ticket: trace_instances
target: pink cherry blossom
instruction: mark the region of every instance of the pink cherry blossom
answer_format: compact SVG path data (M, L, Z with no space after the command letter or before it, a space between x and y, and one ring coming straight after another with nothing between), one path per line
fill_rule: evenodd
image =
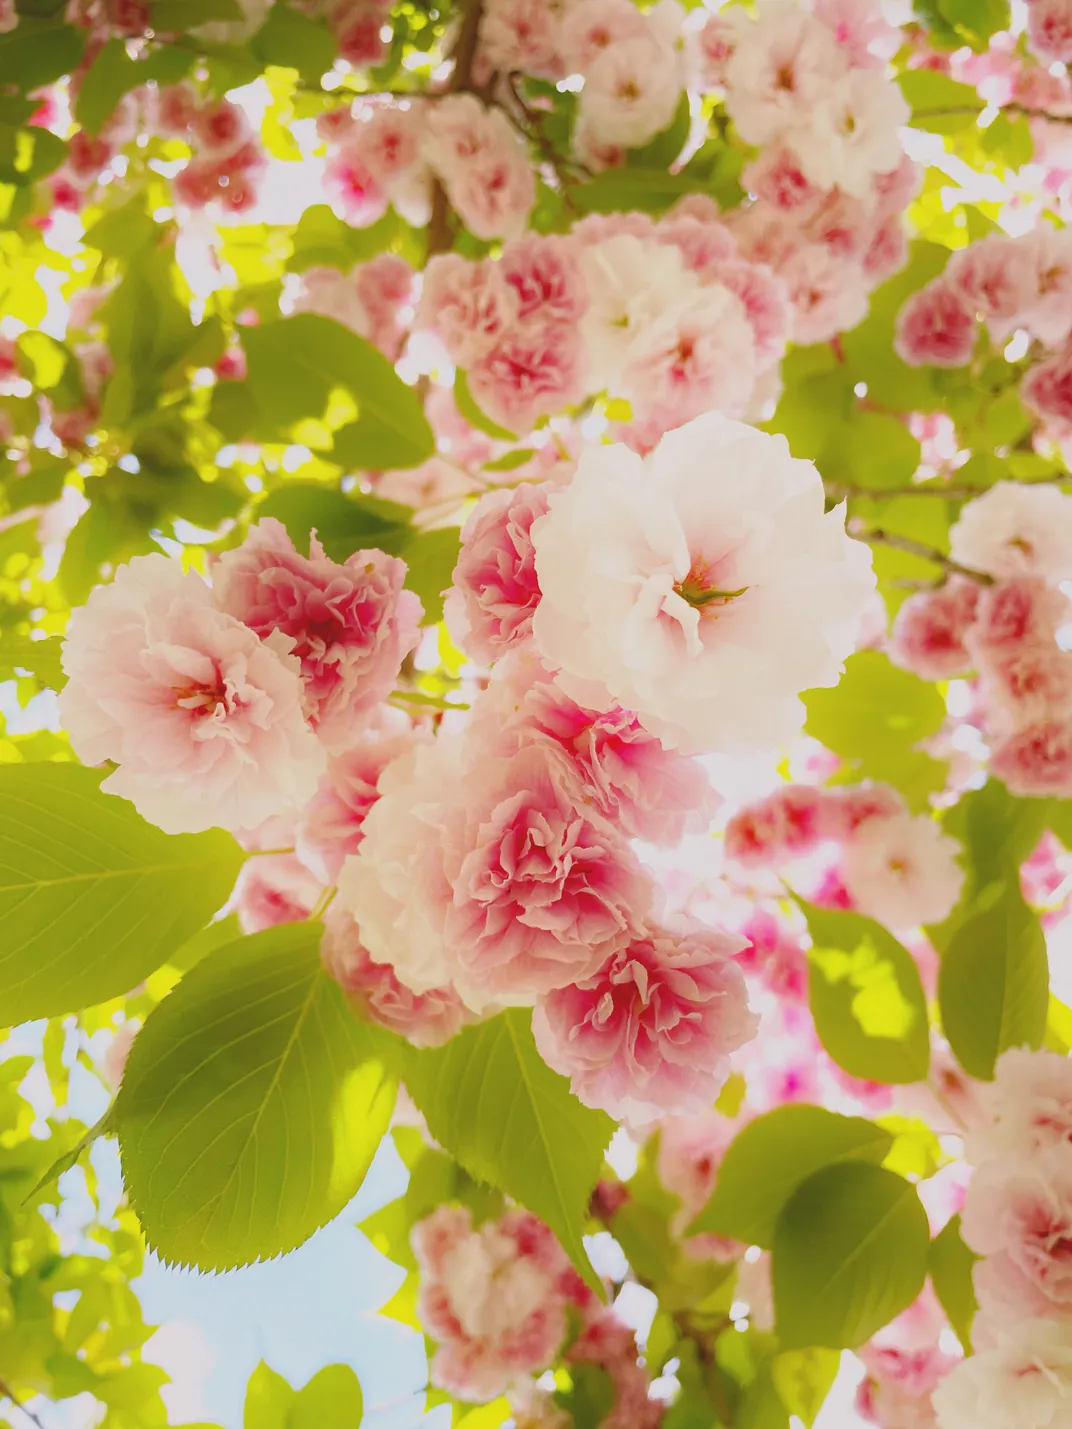
M298 853L302 860L326 884L333 884L337 879L343 863L360 845L364 820L379 796L379 780L389 764L409 751L422 734L411 726L406 716L397 712L397 721L381 720L381 728L372 727L345 751L329 758L326 771L312 799L301 815L296 834Z
M981 589L976 618L966 638L975 659L985 659L987 655L1015 650L1026 642L1041 643L1055 638L1058 627L1072 616L1072 605L1060 590L1035 577L1018 576Z
M807 785L785 785L765 798L738 811L727 824L725 834L726 858L746 866L772 867L785 860L806 854L816 847L823 836L820 823L822 798L820 791Z
M821 191L807 179L792 148L768 145L743 171L742 180L750 192L779 211L799 217L806 217L817 205L821 197Z
M656 1170L663 1185L681 1200L686 1222L692 1220L706 1205L714 1189L719 1165L729 1146L741 1128L740 1122L731 1119L712 1109L706 1109L691 1115L670 1115L661 1121Z
M975 345L976 324L974 312L946 280L939 278L934 280L909 298L898 314L894 342L895 351L908 365L917 366L961 367L970 361Z
M772 264L787 286L793 310L792 340L802 346L828 340L840 332L855 327L866 316L868 301L862 268L841 259L819 243L795 247L784 260ZM763 250L752 250L752 257L764 262ZM779 220L780 226L785 229L785 220Z
M516 295L518 319L523 322L532 320L576 325L584 314L588 300L575 241L559 235L533 235L506 244L499 267L506 282Z
M566 1302L558 1283L565 1267L565 1257L549 1232L527 1211L513 1210L474 1229L469 1209L444 1205L413 1227L411 1238L420 1273L419 1310L422 1325L438 1346L431 1365L431 1382L468 1402L492 1401L519 1375L539 1372L551 1362L567 1333Z
M469 370L470 391L480 407L491 419L516 435L528 434L538 419L580 402L584 395L583 352L577 330L560 325L530 324L508 332L493 349Z
M801 938L781 919L758 907L738 929L750 944L735 956L735 960L749 978L753 978L779 998L798 1003L806 1001L808 996L808 959Z
M980 593L980 584L965 577L953 576L942 588L911 595L899 609L892 632L892 655L897 662L927 680L945 680L964 674L972 668L973 658L963 642L975 619Z
M491 351L510 329L518 317L518 304L514 289L505 282L502 265L487 261L474 263L454 254L434 255L425 270L418 320L438 334L451 360L467 368Z
M716 281L737 297L744 307L746 317L752 328L757 366L761 370L779 361L784 354L787 340L793 320L788 291L783 280L764 264L731 261L719 265L715 274Z
M1000 339L1009 333L1035 292L1036 280L1029 250L1018 240L999 234L992 234L952 254L945 269L944 280L966 307L989 325L996 338Z
M583 1328L566 1353L568 1364L595 1364L610 1377L614 1388L614 1404L609 1414L600 1421L600 1429L657 1429L663 1420L664 1406L658 1399L649 1398L650 1376L638 1361L637 1343L633 1331L610 1311L595 1307L588 1310Z
M1031 50L1044 61L1065 63L1072 60L1072 3L1068 0L1032 0L1027 7L1027 22L1028 40Z
M957 862L960 844L942 832L939 825L927 815L898 814L887 818L871 818L858 828L846 848L842 865L842 877L853 902L861 912L895 929L942 921L952 910L960 895L965 874Z
M355 269L354 278L357 295L368 316L369 324L368 338L392 361L398 358L406 336L409 321L412 316L416 275L408 263L397 254L382 253Z
M532 621L536 645L568 695L591 708L627 708L667 746L687 752L753 748L785 738L803 722L797 691L837 681L841 661L855 645L860 613L875 584L868 551L845 536L841 508L825 513L821 481L812 464L791 457L785 440L710 413L665 436L646 461L621 446L586 447L570 484L550 497L549 512L531 528L542 598Z
M658 40L649 29L647 33L619 39L602 49L587 67L578 113L598 141L628 149L641 147L671 125L683 85L673 49Z
M1030 485L1002 480L964 506L949 535L952 557L962 565L1001 579L1030 575L1053 584L1072 578L1072 496L1048 485Z
M998 1058L993 1082L980 1085L980 1095L987 1115L985 1123L972 1132L965 1142L965 1154L976 1166L993 1158L1011 1157L1026 1160L1051 1147L1072 1146L1072 1062L1066 1056L1047 1050L1031 1050L1022 1047L1007 1050Z
M984 1349L965 1359L945 1377L931 1395L939 1429L1068 1429L1068 1403L1072 1393L1072 1324L1066 1319L1035 1318L1008 1325L998 1344Z
M595 971L610 952L628 942L651 903L652 888L626 839L594 812L577 806L545 752L532 746L511 757L488 757L476 737L472 751L442 736L389 767L380 783L380 798L366 816L359 852L345 862L339 881L340 898L355 916L373 960L392 964L400 980L417 991L451 982L474 1011L492 1005L531 1005L539 995Z
M869 1345L858 1351L867 1375L858 1388L855 1408L862 1418L885 1429L935 1429L937 1422L931 1407L931 1396L944 1377L961 1361L935 1346L910 1350Z
M1030 301L1020 315L1020 320L1032 335L1049 347L1061 346L1066 342L1072 322L1072 234L1043 222L1019 240L1032 261L1034 268L1034 283Z
M979 662L980 690L986 705L986 726L989 734L998 736L1012 733L1021 728L1046 722L1072 719L1072 651L1062 651L1052 640L1038 643L1026 642L1008 651L982 653Z
M491 67L501 73L522 72L533 75L558 78L563 69L559 55L560 36L555 14L547 0L491 0L484 8L480 29L480 41L483 56Z
M703 833L709 826L719 800L699 762L667 749L643 727L631 712L617 708L601 711L586 709L568 697L533 653L512 654L498 664L488 688L473 708L473 734L510 753L536 742L558 760L562 783L572 786L579 804L591 804L627 836L658 844L673 845L688 833Z
M1022 728L992 748L990 764L992 773L1003 781L1013 794L1023 797L1072 797L1072 720L1048 720Z
M422 608L418 597L402 588L405 563L378 551L358 551L341 565L329 560L315 536L311 538L309 559L299 555L282 524L269 517L251 529L242 547L221 556L212 570L218 603L264 638L277 630L290 637L299 660L310 717L321 739L333 748L342 748L355 736L360 718L380 703L391 691L404 658L417 644Z
M306 803L323 769L323 754L303 718L300 670L289 639L279 633L262 642L240 622L215 608L211 591L200 577L161 555L140 556L119 569L114 581L93 591L86 606L72 612L62 656L68 682L60 696L60 714L77 756L90 766L112 760L119 765L101 787L131 800L143 816L168 833L197 832L216 825L233 830L254 827L276 813Z
M1021 397L1025 405L1058 431L1072 427L1072 350L1067 346L1056 355L1036 365L1027 372L1021 384Z
M621 40L646 36L647 32L644 16L630 0L578 0L567 8L562 20L560 38L561 48L567 64L573 72L585 74L604 50Z
M822 790L819 814L819 828L821 837L839 841L848 841L868 820L889 818L905 814L907 809L902 796L890 786L866 781L860 784L833 787Z
M594 974L545 996L532 1015L537 1049L552 1068L571 1078L571 1089L584 1103L641 1126L667 1112L686 1114L701 1111L714 1101L729 1072L728 1055L754 1036L757 1023L748 1008L744 980L732 956L741 946L741 939L693 923L677 929L650 928L612 956Z
M452 987L432 988L418 994L400 983L389 965L373 961L362 944L360 930L347 911L336 901L325 914L320 956L328 972L347 994L361 1015L370 1021L402 1036L417 1047L437 1047L450 1040L471 1018Z
M393 104L376 106L364 119L353 124L345 135L345 152L358 158L384 189L389 191L395 182L418 164L425 121L424 110L415 104L404 107Z
M541 599L530 532L534 520L546 513L548 496L553 485L524 483L515 489L489 492L476 504L463 529L461 547L444 613L453 640L475 659L488 665L512 647L531 638L533 612Z
M761 146L791 136L833 83L844 74L844 63L832 33L807 11L780 0L762 0L751 23L740 23L736 31L736 44L725 71L727 111L747 143Z
M323 892L321 881L293 854L257 855L247 860L240 873L231 902L244 932L253 933L283 924L302 921L308 918Z
M1002 1157L985 1163L975 1171L968 1188L961 1221L963 1240L978 1254L987 1258L981 1286L992 1306L1005 1306L1015 1316L1069 1311L1072 1306L1072 1146L1065 1142L1040 1151L1027 1161Z
M362 228L371 226L386 214L389 201L386 192L363 158L344 149L331 154L325 167L324 180L325 191L336 213L351 226Z

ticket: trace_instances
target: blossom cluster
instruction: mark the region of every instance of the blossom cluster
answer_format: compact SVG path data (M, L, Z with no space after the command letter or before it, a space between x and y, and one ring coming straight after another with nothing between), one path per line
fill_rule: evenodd
M971 1331L975 1353L945 1377L931 1397L940 1429L1067 1429L1072 1399L1072 1285L1068 1248L1072 1241L1072 1063L1052 1052L1012 1049L999 1058L994 1082L978 1088L985 1115L966 1140L966 1153L974 1167L962 1213L962 1236L979 1258L972 1273L979 1306Z
M420 1273L419 1310L422 1324L437 1346L430 1370L431 1382L468 1402L485 1402L509 1390L517 1424L548 1429L563 1421L552 1400L531 1378L550 1367L563 1351L566 1366L594 1365L608 1375L614 1387L614 1404L608 1416L600 1420L603 1429L654 1429L662 1417L662 1405L648 1397L650 1378L641 1365L633 1332L584 1284L548 1228L527 1211L512 1209L475 1227L468 1208L445 1204L413 1227L412 1242Z
M979 580L956 574L938 589L913 595L900 608L891 637L894 658L926 679L939 680L975 674L976 720L985 731L990 747L990 767L1016 795L1072 797L1072 653L1061 642L1061 632L1071 623L1072 607L1059 585L1072 576L1072 497L1050 486L1028 487L1002 481L964 507L951 533L952 554L963 567L979 573Z

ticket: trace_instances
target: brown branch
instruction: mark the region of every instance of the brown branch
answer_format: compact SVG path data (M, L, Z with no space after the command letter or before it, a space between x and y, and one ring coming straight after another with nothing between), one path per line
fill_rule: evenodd
M519 110L523 122L519 122L505 105L504 110L524 138L536 146L544 160L555 173L564 205L575 216L579 210L569 191L575 181L567 171L572 168L580 178L593 178L592 172L586 165L574 160L564 161L544 130L541 115L529 106L520 91L519 84L523 77L519 72L514 71L506 76L508 89Z
M469 0L451 55L454 66L445 93L474 92L473 73L483 12L483 0ZM428 228L427 258L449 251L453 245L450 204L442 180L437 177L433 185L432 207Z
M16 1395L10 1385L0 1377L0 1398L6 1399L39 1429L45 1429L45 1426L35 1413L25 1406Z
M961 565L937 549L895 533L875 529L855 534L858 538L869 544L882 545L908 553L930 561L939 566L948 574L959 574L970 578L980 584L989 585L993 584L993 577Z

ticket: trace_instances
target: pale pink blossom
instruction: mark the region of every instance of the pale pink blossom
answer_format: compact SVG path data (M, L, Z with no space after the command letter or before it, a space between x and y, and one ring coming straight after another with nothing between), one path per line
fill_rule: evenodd
M1029 45L1032 51L1044 61L1065 63L1072 60L1072 0L1031 0L1027 7L1027 32Z
M790 139L824 98L831 84L842 77L846 65L828 28L791 0L760 0L752 24L740 24L736 30L736 46L725 68L726 107L742 137L747 143L762 146L784 137Z
M860 912L895 929L939 922L951 912L960 895L965 875L956 858L961 850L958 842L942 832L940 825L927 815L898 814L890 817L869 819L858 828L845 849L841 872L846 888Z
M1035 337L1048 346L1058 346L1064 344L1072 327L1072 233L1064 229L1057 229L1046 222L1040 222L1032 231L1018 240L1024 247L1034 266L1034 288L1030 300L1018 319Z
M962 565L1003 580L1028 575L1053 584L1072 578L1072 496L1052 486L1000 481L974 500L966 503L950 533L950 548L953 558Z
M379 781L390 762L407 753L422 736L401 712L388 712L397 714L397 721L381 720L381 728L372 727L345 751L329 758L326 771L312 799L301 815L296 834L298 853L302 860L326 885L335 883L345 859L360 847L364 820L379 796Z
M895 351L910 366L961 367L969 362L975 347L976 323L974 312L944 278L937 278L911 296L901 309L897 318L894 340Z
M910 1350L891 1346L879 1347L871 1343L857 1352L867 1374L858 1388L855 1407L862 1418L885 1429L935 1429L937 1422L931 1406L931 1396L944 1377L960 1363L959 1358L947 1354L935 1345Z
M1034 366L1025 374L1020 387L1020 394L1025 406L1036 413L1047 423L1059 431L1072 427L1072 349L1067 346L1055 355Z
M538 419L579 403L584 397L584 356L577 330L564 325L532 323L509 331L490 352L473 365L468 374L471 393L483 412L506 430L520 436L530 432Z
M140 556L119 569L114 581L93 591L86 606L72 612L62 656L68 682L60 696L60 714L76 754L87 764L118 763L101 787L130 800L144 817L168 833L198 832L216 825L233 830L257 826L270 816L304 804L313 793L323 767L323 753L303 718L300 665L291 652L292 642L280 633L263 642L240 622L214 607L212 593L200 577L162 555Z
M493 153L480 157L451 174L446 180L450 200L466 227L477 237L485 240L516 237L521 234L536 199L536 186L532 167L525 152L520 148L511 131Z
M717 282L735 296L742 304L753 334L757 367L762 370L779 361L784 354L793 319L788 291L783 280L765 265L753 262L729 261L719 265L713 276Z
M571 238L553 234L543 235L530 234L505 246L499 267L507 285L515 294L518 320L575 324L579 322L587 306L587 293L579 262L579 248Z
M992 773L1006 784L1012 794L1024 797L1072 798L1072 720L1051 720L1022 728L992 748L990 764Z
M889 785L866 782L858 784L830 787L822 790L819 814L820 837L839 841L849 841L868 820L890 818L908 813L901 795Z
M658 242L676 247L680 253L687 269L697 274L701 281L719 280L724 266L738 257L738 245L730 229L717 219L705 219L678 211L673 211L657 224L653 235Z
M698 279L687 270L680 249L625 232L589 241L580 260L590 301L580 325L592 386L615 390L636 342L641 341L666 309L692 300L699 294Z
M413 104L404 108L399 105L379 105L372 109L368 116L353 124L345 136L345 151L358 157L368 170L384 189L389 191L394 183L419 163L425 117L423 108Z
M1051 1147L1072 1145L1072 1060L1051 1050L1008 1049L997 1060L993 1082L980 1085L979 1093L987 1115L986 1121L969 1135L965 1142L965 1154L977 1166L992 1158L1008 1157L1026 1160Z
M968 578L955 575L938 590L920 592L908 598L900 608L893 626L891 653L896 662L927 680L940 681L963 675L973 667L973 657L963 642L974 621L979 600L980 585Z
M965 639L974 657L981 660L998 653L1013 651L1026 642L1038 643L1055 639L1058 628L1072 617L1072 606L1065 595L1055 586L1033 576L1014 576L995 585L981 588L975 620Z
M433 257L425 270L418 316L419 322L437 333L452 361L466 369L490 352L507 333L518 317L518 304L515 290L505 282L502 264L487 261L471 262L456 254L441 254Z
M776 270L787 286L793 310L792 340L801 345L809 345L830 339L840 332L856 327L867 314L868 298L862 268L839 257L820 244L809 243L792 251L784 261L775 263ZM762 260L762 252L753 252L752 257Z
M748 1008L745 984L733 957L743 940L693 923L677 929L650 928L608 959L593 975L546 995L533 1013L533 1030L539 1052L552 1068L571 1078L571 1088L582 1102L641 1126L668 1112L687 1114L702 1111L715 1100L729 1072L728 1055L754 1036L757 1023Z
M986 1260L975 1269L978 1289L985 1290L988 1311L1005 1309L1014 1316L1072 1311L1072 1145L1063 1140L1024 1160L1002 1157L978 1167L969 1182L960 1228L966 1245ZM987 1267L980 1280L982 1265Z
M551 484L523 483L514 490L494 491L483 496L471 513L462 532L462 545L443 613L454 642L475 659L488 665L514 646L530 639L533 615L540 598L530 531L534 520L546 513Z
M368 339L393 362L398 358L412 318L416 278L415 272L406 261L396 254L382 253L354 269L354 280L358 297L368 315L369 324Z
M701 81L705 89L720 89L725 85L728 66L736 47L738 28L736 22L742 13L732 8L708 15L698 37L698 44L701 68Z
M999 340L1010 333L1036 290L1036 274L1029 249L1019 240L1000 234L992 234L950 255L944 274L946 283L969 310L986 323Z
M418 1306L422 1326L437 1345L430 1372L432 1383L468 1402L492 1401L517 1377L546 1369L567 1334L566 1300L559 1286L567 1262L550 1232L527 1211L513 1209L475 1229L468 1208L444 1205L413 1227L411 1239L420 1274Z
M532 746L510 758L488 757L482 745L472 751L443 736L389 767L380 782L380 798L366 816L360 850L345 862L339 881L340 898L355 916L373 960L392 964L399 979L417 991L451 983L474 1011L493 1005L531 1005L540 994L592 973L614 949L627 943L651 902L651 887L626 839L594 812L576 806L544 751Z
M798 784L790 784L781 787L765 798L742 808L728 822L725 832L725 850L727 859L746 866L773 867L786 860L805 855L817 846L823 836L821 824L822 792L814 787Z
M861 199L868 195L875 175L889 172L897 167L903 152L898 131L911 118L911 111L898 86L889 77L870 69L853 69L832 83L799 116L800 121L790 132L790 141L809 180L824 191L837 187L844 193Z
M361 156L343 149L332 153L327 160L324 173L324 189L334 210L346 223L359 228L369 227L386 213L389 203L387 193Z
M780 741L799 728L803 716L798 691L837 682L842 661L854 646L862 612L874 586L869 550L845 537L842 508L824 514L822 483L811 463L792 458L784 439L710 413L667 435L646 460L620 446L587 446L570 484L550 497L549 512L531 528L542 598L532 624L537 647L570 697L594 709L620 704L668 746L685 752L742 750Z
M741 1124L712 1109L706 1108L691 1115L672 1114L661 1121L656 1165L659 1177L665 1187L681 1200L686 1224L697 1216L709 1200L714 1189L719 1166L732 1141L741 1129Z
M522 72L532 75L557 78L561 73L561 61L559 57L560 36L556 13L548 0L492 0L484 6L480 27L481 54L491 68L501 73Z
M141 1026L140 1020L128 1019L123 1022L113 1035L104 1054L100 1069L100 1074L107 1087L114 1093L119 1090L130 1052Z
M323 891L322 882L293 854L262 854L248 859L240 872L230 905L237 914L243 931L250 934L283 924L306 920L315 907Z
M373 961L361 941L360 929L337 899L325 915L321 951L322 961L330 976L341 986L363 1017L400 1035L416 1047L437 1047L449 1041L471 1018L452 987L432 988L418 994L399 982L389 965Z
M560 44L563 56L571 72L586 74L602 52L619 41L646 36L648 32L644 14L629 0L577 0L566 9L560 28Z
M602 712L584 708L567 697L535 654L526 652L511 654L499 663L489 686L473 708L473 734L511 753L535 741L561 759L560 779L573 787L578 804L591 804L626 836L664 845L675 845L687 834L703 833L709 826L719 800L699 761L664 748L660 741L644 729L632 713L615 707Z
M977 1352L954 1368L933 1391L932 1402L940 1429L1072 1429L1072 1321L1040 1318L1007 1325L999 1344Z
M905 267L909 255L908 238L900 215L894 215L880 221L874 230L863 258L864 273L871 285L878 285Z
M895 53L902 36L885 20L879 0L815 0L814 13L832 33L839 47L856 69L881 66L881 56Z
M358 294L353 277L342 273L336 268L318 265L309 268L301 275L300 284L290 303L290 313L311 313L331 318L363 337L368 337L371 329L370 315Z
M621 376L620 386L638 421L653 420L665 429L679 426L707 412L718 411L740 416L745 410L755 382L757 367L753 329L742 301L718 283L686 297L663 311L650 325L637 333Z
M579 114L599 141L628 148L641 148L672 123L683 84L674 51L648 33L617 40L602 50L589 65L579 103Z
M1008 651L981 653L979 663L979 689L985 703L987 733L994 736L1008 735L1026 726L1072 719L1072 651L1063 651L1050 639L1044 642L1026 642Z

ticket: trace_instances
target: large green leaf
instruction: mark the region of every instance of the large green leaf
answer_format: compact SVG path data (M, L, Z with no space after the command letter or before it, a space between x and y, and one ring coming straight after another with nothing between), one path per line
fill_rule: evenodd
M919 742L936 733L946 717L945 702L934 685L893 665L883 653L865 650L849 657L840 683L835 689L817 689L804 694L808 715L805 730L845 760L847 777L890 782L900 789L913 807L926 807L928 790L944 783L944 766L915 748Z
M143 820L127 801L99 792L102 774L68 762L0 766L0 912L4 933L0 948L0 1022L6 1025L70 1012L125 993L151 973L211 918L229 895L245 855L229 835L220 831L170 837Z
M1041 1047L1045 1034L1049 1000L1049 972L1045 937L1037 915L1025 904L1014 869L1008 875L985 886L976 897L973 912L961 922L951 936L943 954L939 972L939 1003L943 1029L959 1062L971 1076L991 1080L997 1058L1005 1049L1018 1046Z
M782 1106L752 1121L737 1136L722 1159L713 1196L690 1227L690 1232L712 1232L769 1248L773 1243L777 1221L782 1208L801 1184L819 1168L851 1159L881 1163L893 1142L888 1131L863 1118L842 1116L815 1105Z
M777 1328L784 1349L818 1345L836 1349L858 1347L915 1300L923 1286L927 1271L929 1232L926 1214L911 1183L883 1168L859 1161L825 1167L807 1179L796 1191L780 1215L775 1233L772 1269Z
M232 943L199 962L147 1020L132 1049L115 1109L126 1188L150 1246L166 1261L213 1271L246 1264L290 1251L342 1210L360 1187L393 1110L395 1084L385 1067L379 1034L354 1018L337 986L323 972L319 957L319 923L285 925Z
M974 86L959 82L932 68L905 69L897 78L901 89L912 110L911 126L939 133L952 133L973 126L985 105ZM974 8L981 8L984 0L966 0Z
M74 70L80 61L86 42L86 32L74 26L22 17L16 28L0 36L0 85L16 85L25 93L47 84Z
M331 69L337 54L337 43L328 27L291 10L280 2L272 7L265 24L250 41L250 50L254 57L270 65L283 66L297 70L304 80L319 87L321 76Z
M258 510L257 516L271 516L281 521L300 551L307 551L310 533L314 530L330 558L341 563L358 550L376 548L398 555L412 534L408 521L409 509L359 495L348 495L337 489L324 487L308 482L294 482L278 487Z
M506 1192L542 1218L555 1233L575 1264L590 1280L594 1279L581 1239L590 1194L595 1185L615 1123L604 1113L584 1107L570 1092L567 1080L551 1070L537 1053L526 1011L512 1009L461 1033L442 1049L414 1052L407 1058L405 1080L412 1098L425 1117L432 1136L474 1176Z
M338 461L373 469L413 467L433 455L435 441L416 392L399 378L390 362L372 345L336 321L314 314L299 314L276 322L241 329L248 365L248 387L262 411L283 426L308 418L321 418L333 387L345 388L358 403L359 417L336 436Z
M824 909L802 902L813 944L809 952L809 997L816 1030L828 1054L850 1075L883 1083L907 1083L925 1078L929 1066L930 1048L926 999L917 965L908 950L879 923L855 913Z
M973 1266L978 1258L964 1242L960 1233L960 1216L956 1215L950 1219L931 1245L929 1254L928 1267L932 1285L939 1301L966 1352L970 1351L970 1334L972 1321L977 1307L972 1275Z

